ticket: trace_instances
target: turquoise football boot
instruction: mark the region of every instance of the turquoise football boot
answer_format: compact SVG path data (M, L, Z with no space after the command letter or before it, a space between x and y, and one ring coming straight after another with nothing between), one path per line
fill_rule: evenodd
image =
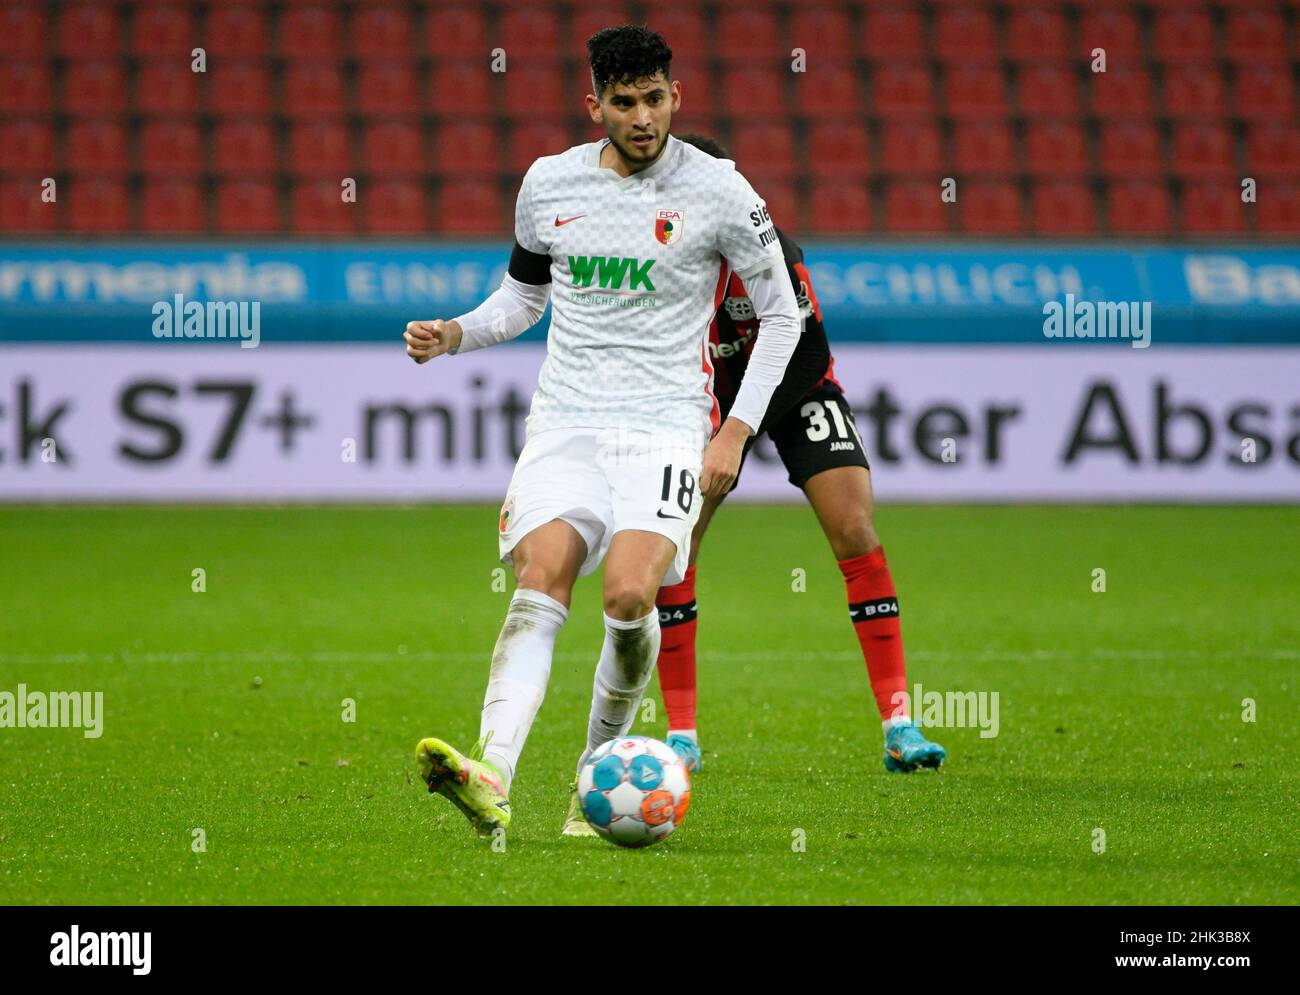
M697 742L686 735L678 733L668 737L665 743L685 762L688 772L695 774L702 767L702 751Z
M885 741L884 764L887 771L909 773L921 768L938 769L946 759L946 752L943 747L926 739L917 726L910 723L893 726L886 735Z

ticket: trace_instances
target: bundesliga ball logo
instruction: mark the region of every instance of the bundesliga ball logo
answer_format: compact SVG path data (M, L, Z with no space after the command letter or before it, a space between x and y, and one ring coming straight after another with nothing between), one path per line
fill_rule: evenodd
M621 846L646 847L671 835L684 819L690 803L691 784L685 764L672 748L657 740L641 736L628 736L605 743L594 751L583 766L579 776L578 792L583 813L589 824L604 838Z

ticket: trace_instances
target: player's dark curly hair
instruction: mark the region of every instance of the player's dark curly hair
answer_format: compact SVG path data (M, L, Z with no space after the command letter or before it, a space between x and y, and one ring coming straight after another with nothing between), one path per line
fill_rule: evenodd
M651 77L662 71L665 80L671 80L670 67L672 52L662 36L643 25L622 25L601 30L587 40L587 49L596 96L601 97L607 87L618 84L631 85L637 80Z
M679 141L689 144L715 158L724 159L732 159L731 154L719 143L711 137L702 134L689 132L674 135Z

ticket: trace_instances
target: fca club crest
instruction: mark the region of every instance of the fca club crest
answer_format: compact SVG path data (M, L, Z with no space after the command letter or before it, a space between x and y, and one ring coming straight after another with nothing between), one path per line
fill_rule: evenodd
M684 211L678 210L659 210L657 214L655 232L656 239L662 244L671 245L677 242L681 238L684 225Z

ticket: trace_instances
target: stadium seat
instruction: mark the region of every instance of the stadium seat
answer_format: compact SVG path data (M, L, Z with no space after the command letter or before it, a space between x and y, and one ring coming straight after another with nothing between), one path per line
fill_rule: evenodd
M296 118L318 118L324 116L341 116L344 111L342 80L340 65L335 62L293 62L286 63L284 71L280 107L288 116Z
M754 120L781 117L786 114L785 84L789 69L781 70L769 64L728 68L724 74L722 90L722 108L725 113L736 117Z
M290 204L290 225L295 232L325 235L343 235L353 233L357 227L359 210L357 202L345 202L342 198L342 188L340 182L329 179L305 179L294 183ZM363 191L358 190L358 201Z
M138 157L140 169L145 175L163 175L181 178L193 178L205 171L206 155L198 125L190 121L162 120L148 120L140 127L139 136Z
M1075 179L1083 176L1090 170L1087 146L1083 132L1077 123L1066 121L1032 122L1026 126L1024 151L1027 168L1031 173L1047 178L1062 178Z
M1293 177L1262 183L1258 192L1258 200L1255 206L1256 230L1264 234L1293 236L1300 235L1300 183Z
M789 45L784 46L784 54L788 55L791 47L803 47L807 54L809 70L823 62L840 62L857 57L854 27L847 14L840 5L822 7L802 6L791 15L794 28Z
M841 120L845 118L855 118L862 113L865 103L860 90L860 76L852 62L836 62L817 60L810 63L806 72L792 74L795 83L797 111L807 118Z
M312 5L308 6L289 6L281 12L278 23L277 52L292 64L300 60L311 61L337 61L341 51L341 28L339 15L336 10L329 7Z
M944 76L944 88L946 109L953 118L960 120L984 120L1005 118L1007 114L1006 91L1002 70L997 64L952 64L945 67Z
M1222 79L1216 65L1201 63L1168 66L1164 69L1162 82L1163 102L1166 113L1171 117L1200 120L1223 117L1227 110L1227 102Z
M799 211L797 194L793 183L774 179L766 179L761 182L756 191L762 198L774 222L781 226L782 230L792 232L800 230L804 227L804 221Z
M1246 141L1246 166L1245 175L1276 178L1300 176L1300 130L1295 125L1276 122L1257 122L1248 127Z
M75 116L106 116L124 114L127 108L125 75L119 62L113 61L69 62L65 69L63 83L63 109Z
M954 127L951 162L957 175L1008 178L1019 173L1015 139L1009 126L1004 121L974 122L959 123Z
M376 5L359 5L355 10L347 33L351 50L354 55L363 60L381 60L391 64L402 65L415 54L412 46L413 26L405 5Z
M463 116L483 116L496 112L495 80L498 75L491 72L487 64L481 60L472 62L448 62L436 61L432 66L429 87L429 107L436 115L452 118Z
M1219 123L1180 123L1172 131L1171 168L1176 175L1191 178L1227 178L1238 174L1235 151L1235 142L1225 126Z
M209 69L210 84L207 89L209 104L212 112L219 117L236 117L241 119L266 116L272 112L273 104L268 70L262 64L254 62L238 63L218 63Z
M924 21L918 10L892 7L881 7L873 5L863 12L862 53L874 60L885 61L892 59L924 59L928 54Z
M1092 98L1091 103L1092 111L1099 119L1110 120L1117 118L1150 117L1152 113L1151 80L1145 69L1119 66L1109 62L1106 73L1089 73Z
M429 8L420 50L426 52L439 52L443 57L457 59L474 59L477 66L492 46L488 43L486 11L472 3L445 5L435 4Z
M378 234L420 234L429 232L429 222L427 214L427 201L423 184L413 180L385 179L368 186L363 190L359 199L362 205L363 226L366 231Z
M61 5L56 42L57 51L63 56L76 60L101 57L117 57L123 47L117 6L105 3L70 3Z
M45 63L31 60L0 60L0 113L9 114L31 113L44 115L50 113L54 104L54 93L51 73Z
M985 180L959 182L957 197L958 209L962 230L970 234L991 235L1010 235L1024 231L1024 216L1019 185L1007 181Z
M682 108L679 114L700 117L712 117L719 91L709 63L702 60L674 59L672 65L674 80L681 82L682 98ZM591 91L591 78L586 64L582 62L575 81L575 91L585 94ZM677 114L673 120L676 131ZM582 117L586 117L585 110Z
M1076 118L1080 113L1079 88L1077 76L1073 67L1066 64L1027 64L1019 66L1016 75L1017 104L1022 114L1030 118Z
M675 5L656 9L655 18L655 29L668 39L674 55L674 62L679 59L702 59L712 56L713 43L707 20L702 9L691 5ZM579 11L575 11L575 30L573 34L575 42L585 46L585 39L594 32L592 23L578 20ZM611 24L632 22L624 20L599 22L599 28ZM585 57L585 47L576 51L577 56Z
M1146 180L1126 180L1109 184L1107 189L1108 223L1110 231L1120 234L1159 234L1169 232L1171 227L1170 193L1164 184Z
M1190 234L1225 233L1242 233L1246 230L1240 185L1231 182L1216 180L1197 180L1184 185L1182 196L1182 230Z
M144 184L142 189L141 224L143 230L153 232L191 232L207 230L206 209L206 199L199 184L192 181L169 179L158 179Z
M5 152L0 158L0 173L48 176L55 171L55 127L46 120L19 120L0 120L0 148Z
M590 4L576 4L571 7L568 25L562 25L565 41L564 48L556 54L586 63L586 41L597 32L611 25L636 23L627 4L598 0ZM657 8L654 17L655 29L670 40L674 58L698 58L708 55L707 35L698 11L676 7ZM689 17L677 17L679 12L697 15L694 21Z
M171 58L182 55L188 58L193 48L201 46L200 37L190 9L185 6L149 6L141 4L136 6L131 23L130 46L133 55L145 58L157 56Z
M366 117L391 119L415 117L423 111L416 71L411 64L403 63L388 64L372 62L362 64L357 71L355 91L357 110Z
M135 81L135 98L131 108L151 115L169 115L191 117L199 112L199 83L201 75L193 72L188 61L152 59L140 62Z
M789 50L798 43L782 32L779 19L774 11L724 5L720 9L715 37L726 42L715 46L715 54L727 62L744 64L756 59L763 60L774 57L789 59Z
M50 232L58 229L61 204L59 199L52 203L42 200L42 183L40 179L28 177L24 178L0 178L0 231L17 233Z
M448 122L435 130L431 146L433 168L435 172L454 177L481 176L490 180L501 167L502 159L498 146L500 131L493 122L486 120L462 120Z
M499 46L507 52L507 75L520 66L538 58L551 59L563 53L563 40L558 11L546 5L533 6L506 7L504 13L499 17L497 35L500 39ZM499 47L495 41L493 47Z
M270 125L263 121L225 121L217 124L213 139L215 168L219 173L234 176L268 176L276 170L279 160L276 137Z
M50 27L46 11L40 3L34 2L25 3L15 2L0 9L0 59L43 57L46 53Z
M1286 64L1261 63L1237 66L1235 73L1235 94L1234 109L1238 116L1253 120L1294 120L1296 112L1294 75L1290 66Z
M921 174L938 174L945 164L941 138L935 124L928 121L921 122L885 124L881 130L881 149L880 164L885 173L903 176Z
M65 162L71 172L97 176L123 176L131 166L126 129L118 120L77 120L69 124L65 146Z
M436 196L432 229L449 234L469 235L476 234L496 234L503 230L510 230L513 226L506 216L507 212L496 183L480 180L462 180L445 182ZM509 214L512 220L514 199L512 195Z
M1218 57L1214 24L1208 12L1203 9L1175 9L1154 11L1153 32L1154 54L1162 62L1197 61L1207 61Z
M735 131L733 144L730 150L743 173L754 182L763 179L789 180L795 175L797 158L793 134L789 125L782 123L763 122L740 128Z
M851 234L868 234L873 227L870 197L865 184L842 181L815 182L810 192L810 222L813 229L821 232L844 235Z
M429 171L423 132L419 125L408 121L382 120L368 123L362 132L361 145L361 160L363 171L368 174L386 177L422 177Z
M291 125L289 133L287 165L290 173L298 177L326 177L338 179L353 174L355 163L352 153L350 132L341 120L297 121Z
M130 193L124 181L114 179L86 177L69 181L60 195L61 200L65 197L69 231L83 233L122 232L132 228Z
M986 60L997 60L1000 55L996 27L991 13L981 6L964 6L940 9L936 12L934 24L935 49L939 58L946 61L965 63Z
M866 131L860 127L845 127L841 124L814 123L809 127L807 148L796 150L796 158L803 163L814 178L823 179L841 179L864 183L870 171L870 157Z
M1006 54L1014 59L1029 61L1066 59L1072 54L1066 18L1062 11L1044 7L1012 10L1008 12L1006 28Z
M1107 8L1085 6L1080 13L1077 33L1079 58L1091 64L1093 50L1100 48L1106 52L1107 68L1143 57L1143 45L1141 31L1134 10L1130 7Z
M892 182L888 185L885 198L885 227L888 232L901 234L945 233L949 228L949 217L948 206L940 201L940 182L937 177L932 180L903 179Z
M511 129L510 140L511 148L508 162L509 170L520 178L538 157L558 154L575 144L571 126L561 122L522 122ZM673 131L678 132L678 122L674 117Z
M280 216L280 198L276 185L269 180L247 179L229 179L219 183L215 203L214 221L216 229L226 234L243 233L265 233L282 231L283 227Z
M889 63L876 66L871 83L871 98L868 106L872 112L885 119L902 119L931 118L935 113L933 85L929 69L924 63Z
M266 16L260 6L222 5L209 8L206 23L206 29L202 37L210 57L221 59L245 59L263 57L269 50L269 31Z
M505 89L504 111L513 121L543 119L557 121L574 115L583 107L579 96L567 83L568 79L563 64L552 60L542 61L520 61L503 74Z
M1102 123L1099 128L1098 153L1098 162L1103 173L1116 178L1154 177L1162 173L1163 165L1160 135L1153 125L1142 122Z
M1285 61L1288 55L1286 43L1286 25L1279 10L1241 9L1226 12L1225 42L1224 49L1228 58L1235 62L1248 63L1263 61Z
M1047 180L1034 185L1031 196L1032 229L1039 234L1054 236L1077 236L1096 234L1096 215L1093 193L1088 184L1069 180Z

